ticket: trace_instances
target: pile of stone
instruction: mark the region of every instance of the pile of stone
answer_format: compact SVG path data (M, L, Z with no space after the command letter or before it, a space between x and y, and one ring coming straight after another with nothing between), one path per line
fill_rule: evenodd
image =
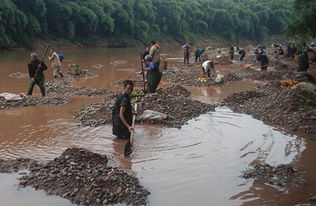
M178 84L161 90L154 94L149 94L144 97L140 98L136 101L139 105L139 116L137 117L137 121L142 123L151 124L161 124L168 127L174 127L179 128L183 125L189 120L194 119L200 115L214 110L214 106L209 104L202 103L198 101L193 100L189 98L190 92ZM167 119L145 119L141 118L141 114L146 110L150 110L162 113L167 115Z
M272 125L279 126L289 129L289 130L299 132L311 137L316 137L316 94L308 88L296 86L290 87L284 86L278 82L271 82L260 86L255 89L256 90L236 93L224 100L225 104L231 108L236 112L249 114L258 119ZM315 85L311 83L304 83L308 85ZM303 87L303 83L301 83Z
M70 102L70 100L69 98L61 97L50 97L32 96L22 96L22 99L18 101L8 101L3 98L0 97L0 109L4 109L20 107L37 106L45 106L56 105L65 104Z
M69 82L61 80L54 80L46 83L46 89L47 93L62 95L69 96L98 96L108 94L112 93L104 89L98 89L82 87L75 87L71 86Z
M8 76L10 77L15 78L29 78L29 74L25 73L18 72L16 73L12 73Z
M82 126L89 126L94 127L107 124L111 124L112 123L111 119L112 115L112 110L114 106L116 100L116 96L112 95L107 97L103 100L101 102L89 104L86 105L82 108L74 112L76 119L79 120Z
M272 81L287 80L291 80L302 81L311 82L315 81L312 75L308 73L304 72L299 73L295 72L287 71L260 71L252 69L238 69L240 70L236 70L229 73L225 76L225 80L227 81L246 80L244 79L253 80Z
M148 94L144 96L139 96L131 102L132 104L137 103L139 111L138 112L137 123L158 124L163 125L169 127L174 127L179 128L189 120L190 120L208 112L214 110L214 106L196 101L189 98L190 92L184 88L178 85L161 89L154 94ZM116 100L116 96L111 96L106 98L101 102L87 105L81 109L74 112L76 117L81 123L84 126L97 126L111 123L112 110ZM167 114L167 119L146 119L140 118L145 110L151 110L162 113Z
M30 171L20 178L19 183L22 187L30 186L36 189L44 190L47 194L59 196L65 198L78 205L93 205L97 206L118 204L139 205L146 205L147 201L147 197L150 193L140 184L137 178L117 168L107 166L108 158L104 155L96 154L85 149L77 148L72 148L66 150L61 156L45 163L39 163L32 160L25 159L11 160L0 160L0 172L15 172L21 169L27 169Z
M247 179L251 178L256 179L260 179L264 180L267 184L275 186L282 188L285 188L287 184L296 182L294 183L302 184L304 183L303 179L297 170L293 167L289 165L279 165L275 167L268 164L264 164L260 163L256 164L242 173L242 177Z

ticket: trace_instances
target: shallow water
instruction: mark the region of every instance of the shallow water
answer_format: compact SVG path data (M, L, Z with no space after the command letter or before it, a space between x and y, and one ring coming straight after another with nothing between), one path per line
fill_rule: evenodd
M165 128L149 126L137 126L135 139L136 150L132 159L126 159L122 157L125 141L113 139L110 126L105 126L93 128L81 127L74 120L71 112L87 103L98 101L103 97L91 98L75 97L70 104L46 107L31 107L0 111L1 128L0 133L0 158L8 158L27 157L39 160L48 160L60 155L67 147L84 147L93 151L109 155L113 158L112 163L138 176L142 184L152 192L149 198L149 205L282 205L292 205L306 200L312 191L316 191L315 143L266 125L259 121L247 115L233 113L227 108L223 107L190 121L180 129ZM84 78L75 82L75 86L85 86L94 88L119 89L111 86L111 82L134 75L139 66L137 53L138 49L116 49L112 50L100 49L86 49L82 50L68 50L64 52L68 63L76 63L99 75L99 78ZM306 171L307 184L303 187L290 187L287 193L282 193L258 181L246 180L240 177L242 171L255 162L264 162L274 165L292 163ZM15 191L16 175L0 175L0 194L1 205L19 206L22 202L25 206L56 205L65 206L72 205L67 201L58 197L47 196L42 192L28 188ZM27 83L27 79L18 79L6 77L12 72L25 72L25 68L21 67L27 60L25 52L0 54L0 92L22 92ZM240 81L231 83L227 85L208 88L190 88L192 98L200 101L215 103L220 101L232 93L254 88L255 82ZM46 78L51 79L49 70ZM98 69L90 66L99 67L104 66Z

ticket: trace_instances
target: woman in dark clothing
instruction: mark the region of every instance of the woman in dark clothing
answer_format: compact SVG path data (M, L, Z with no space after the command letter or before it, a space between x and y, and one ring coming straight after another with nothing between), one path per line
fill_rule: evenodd
M130 125L132 125L132 121L133 117L132 108L130 101L130 94L132 93L134 85L133 81L127 79L124 83L124 89L122 93L121 93L117 96L117 100L114 107L112 111L112 115L113 133L118 138L122 139L126 139L130 138L131 132L135 129Z

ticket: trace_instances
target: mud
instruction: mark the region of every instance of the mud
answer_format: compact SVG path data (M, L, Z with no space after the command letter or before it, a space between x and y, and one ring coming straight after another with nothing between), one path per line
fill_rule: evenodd
M140 96L133 100L131 104L138 103L139 107L138 115L137 120L138 123L153 124L158 124L163 125L169 127L174 127L179 128L189 120L197 117L200 115L214 110L214 106L196 101L189 98L190 92L184 88L178 85L158 90L156 94L148 94L144 96ZM81 109L74 112L76 118L80 121L83 126L97 126L107 124L111 124L111 117L112 109L116 101L116 97L114 95L105 99L101 102L87 105ZM141 119L140 117L145 110L153 110L159 112L164 113L168 115L167 119L161 120L153 120Z
M137 178L119 169L107 166L108 158L104 155L96 154L85 149L77 148L69 148L61 156L45 163L40 163L29 159L5 160L0 160L0 172L15 172L21 169L29 169L29 173L21 177L19 184L23 187L30 186L36 189L44 190L47 194L59 196L65 198L78 205L109 205L121 203L125 203L129 205L145 205L147 202L147 197L150 193L140 184Z
M285 191L284 190L288 184L290 184L303 185L304 183L301 172L300 174L297 169L290 165L281 165L275 166L275 167L268 164L255 164L255 165L248 169L242 173L242 177L248 179L250 178L259 180L263 180L268 184L272 186L276 186L277 189L281 191Z
M288 129L291 131L302 133L310 137L316 137L316 95L310 91L283 86L278 82L271 82L258 87L254 90L233 94L223 101L229 106L232 110L236 112L249 114L260 120L262 120L268 124Z
M3 109L15 108L20 107L39 106L47 106L56 105L65 104L70 102L70 99L65 97L51 97L31 96L23 96L21 101L7 101L3 98L0 98L0 110Z

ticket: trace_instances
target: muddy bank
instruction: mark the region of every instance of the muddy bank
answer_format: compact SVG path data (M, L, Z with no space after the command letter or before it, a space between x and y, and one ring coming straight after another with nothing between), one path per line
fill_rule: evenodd
M295 131L306 135L310 137L316 137L316 94L312 91L304 87L294 86L292 87L284 86L279 82L271 82L264 85L258 86L255 90L237 93L230 96L224 100L224 104L230 107L234 112L245 113L251 115L256 118L263 121L268 124L278 126L289 129L291 131Z
M66 150L62 155L52 160L45 163L40 163L33 160L26 159L8 160L0 160L0 172L15 172L21 169L27 169L30 171L20 178L19 183L22 187L30 186L36 189L44 190L47 194L59 196L65 198L78 205L109 205L123 203L130 205L146 205L147 201L147 197L150 193L140 184L137 178L119 169L107 166L108 158L104 155L97 154L81 148L72 148Z
M309 82L313 82L314 80L313 76L308 73L304 72L300 72L300 73L292 71L260 71L252 69L240 69L230 72L224 77L225 81L229 81L248 80L271 81L272 80L292 80Z
M0 110L2 109L6 109L19 107L38 106L47 106L56 105L65 104L70 102L70 99L65 97L50 97L32 96L22 96L22 99L19 101L7 101L3 98L0 97Z
M208 112L214 110L214 106L196 101L189 98L190 92L184 88L178 85L161 89L154 94L148 94L144 96L138 96L134 101L133 99L132 104L137 103L139 108L137 120L138 123L155 124L161 124L168 127L175 127L179 128L188 121L199 116L200 115ZM83 126L97 126L107 124L111 124L112 109L116 101L116 97L114 96L108 97L101 102L93 104L89 104L81 109L74 112L76 118L80 121ZM142 118L142 114L143 114L145 110L151 110L162 113L167 114L167 118L163 119L148 119Z
M289 165L279 165L275 167L268 164L255 164L255 165L248 169L242 173L242 177L248 179L250 178L265 181L267 185L268 184L272 186L274 186L280 191L284 191L289 184L303 185L304 181L302 177L302 174L299 173L297 169Z
M69 96L97 96L104 95L112 93L104 89L97 89L82 87L75 87L71 86L72 79L70 78L66 79L65 79L49 81L46 84L46 89L47 93L52 94L62 95Z

